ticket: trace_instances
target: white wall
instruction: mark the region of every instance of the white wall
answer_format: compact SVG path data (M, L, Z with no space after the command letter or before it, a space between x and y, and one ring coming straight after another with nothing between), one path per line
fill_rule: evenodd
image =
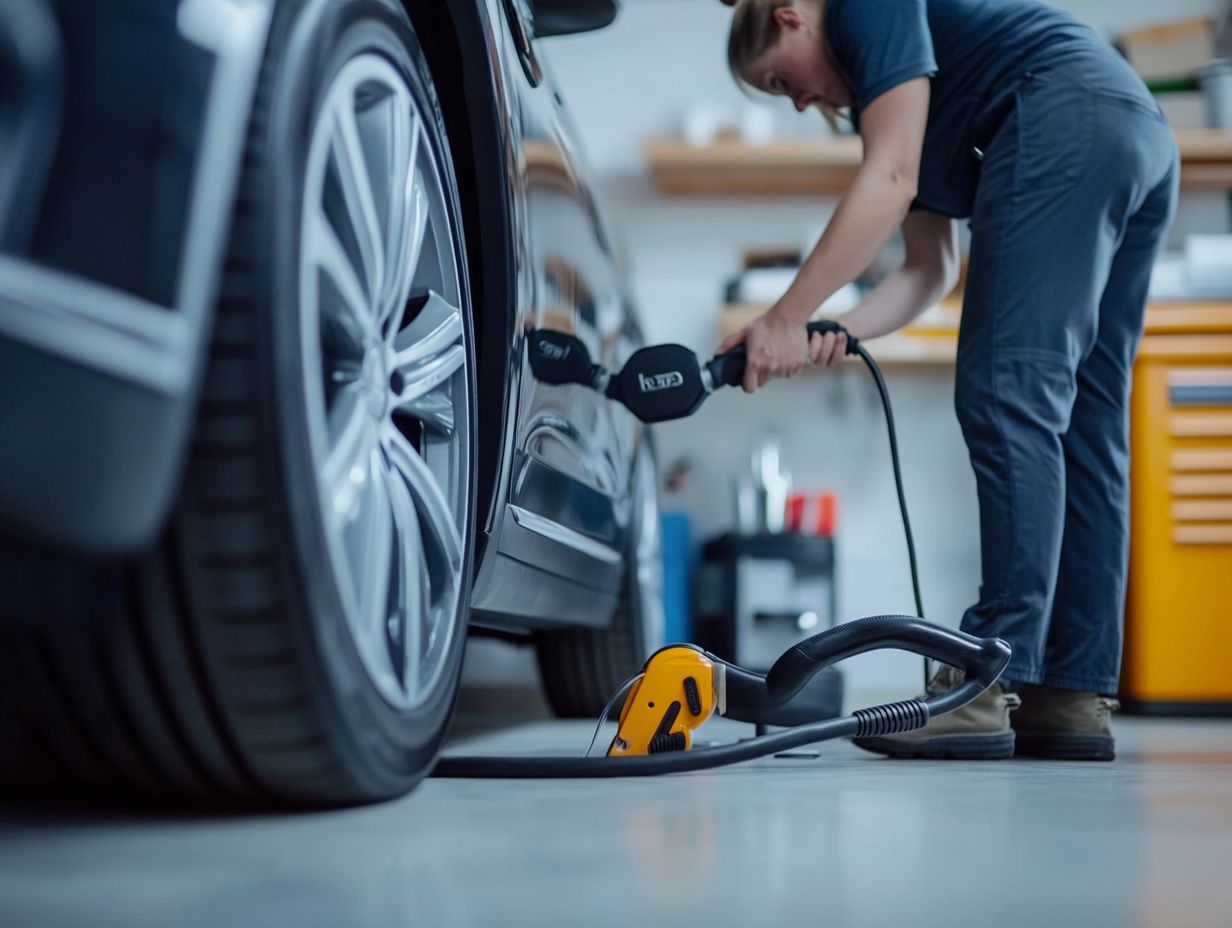
M708 355L715 345L722 279L739 268L741 251L748 246L802 246L823 228L835 204L826 200L664 200L655 194L642 159L641 145L648 137L678 134L682 110L701 101L736 109L747 99L733 85L725 66L725 39L731 11L714 0L627 0L615 25L598 33L541 42L540 52L563 90L608 208L625 239L644 328L650 341L677 341ZM731 483L758 437L772 433L782 441L784 464L800 487L834 489L840 494L839 565L840 614L847 618L880 611L913 611L882 418L873 388L862 368L852 363L838 375L811 375L774 385L751 398L734 391L715 396L695 418L657 429L661 464L686 455L694 461L693 477L683 493L665 497L665 505L689 510L701 538L728 528L732 521ZM930 618L954 624L975 597L979 580L978 527L974 482L952 409L952 370L888 371L898 421L907 491L920 555L925 603ZM1106 34L1167 18L1215 13L1220 0L1174 0L1165 7L1149 0L1069 0L1061 5ZM903 654L862 657L849 665L855 689L911 689L918 680L917 663ZM1222 198L1186 198L1182 220L1199 229L1221 229L1228 215ZM824 134L827 130L818 114L801 116L780 104L777 124L782 135Z

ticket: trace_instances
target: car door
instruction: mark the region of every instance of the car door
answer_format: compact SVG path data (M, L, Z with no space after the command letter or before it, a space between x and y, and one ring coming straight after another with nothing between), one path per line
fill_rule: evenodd
M617 253L597 205L559 87L554 84L537 41L528 38L518 53L526 68L517 104L521 135L521 192L526 220L530 294L519 310L516 332L542 327L573 333L585 343L593 358L612 369L619 367L638 341ZM546 385L533 380L525 361L517 399L514 463L508 503L624 556L631 459L640 427L628 412L585 387ZM505 10L521 19L510 22L512 30L529 29L529 9L518 0L506 0Z

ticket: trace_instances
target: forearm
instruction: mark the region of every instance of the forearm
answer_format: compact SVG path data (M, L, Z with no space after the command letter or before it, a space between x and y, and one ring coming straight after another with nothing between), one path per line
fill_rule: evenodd
M851 187L840 203L823 236L805 261L789 289L776 305L775 311L789 320L803 325L826 299L844 285L851 282L869 266L903 220L914 197L914 183L899 173L866 163L859 171Z
M905 265L887 276L863 298L858 306L839 320L851 334L860 339L876 338L901 328L946 295L946 281L943 274L919 266Z

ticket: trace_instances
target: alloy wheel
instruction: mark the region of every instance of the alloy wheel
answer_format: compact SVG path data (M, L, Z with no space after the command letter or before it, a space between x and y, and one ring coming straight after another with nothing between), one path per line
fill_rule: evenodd
M455 226L430 128L404 76L384 57L365 53L346 63L327 88L310 137L301 224L300 301L305 398L323 526L347 627L373 684L387 701L403 710L419 707L435 692L457 629L470 518L472 404L464 302Z

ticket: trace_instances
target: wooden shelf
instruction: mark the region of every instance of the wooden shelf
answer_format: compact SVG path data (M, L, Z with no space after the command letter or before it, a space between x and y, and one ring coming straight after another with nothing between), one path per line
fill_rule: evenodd
M1183 188L1194 190L1223 190L1232 189L1232 131L1211 129L1177 131L1177 137L1182 159L1181 183Z
M643 149L658 188L663 195L681 197L830 196L843 194L853 179L862 159L862 140L856 135L824 139L785 141L762 145L749 145L736 141L696 147L682 141L652 140ZM1176 134L1182 157L1182 186L1191 190L1232 190L1232 130L1179 130Z
M660 140L646 143L645 153L659 190L667 196L747 196L838 195L846 191L862 159L862 141L857 135L820 140L781 142L764 145L748 145L738 142L722 142L707 146L692 146L685 142Z

